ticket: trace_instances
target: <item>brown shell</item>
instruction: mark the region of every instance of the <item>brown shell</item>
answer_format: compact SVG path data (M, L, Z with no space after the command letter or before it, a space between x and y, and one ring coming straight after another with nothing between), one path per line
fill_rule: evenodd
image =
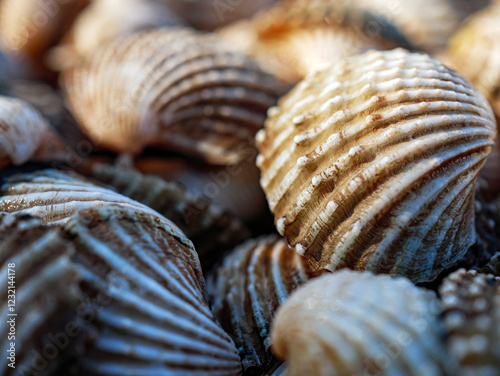
M205 197L189 193L180 184L173 182L167 182L159 177L152 175L143 175L137 171L115 167L108 165L96 165L93 169L92 176L102 182L110 185L120 193L132 199L140 202L155 210L175 223L193 243L197 251L204 269L208 268L221 257L223 253L250 236L249 232L237 217L223 210Z
M54 375L65 360L66 354L75 348L76 340L81 339L72 335L81 332L83 323L79 319L76 309L83 301L83 295L78 287L82 277L70 259L76 254L72 244L61 237L57 229L49 229L36 219L24 216L6 216L0 223L0 265L5 286L2 290L0 310L3 319L0 328L2 357L0 361L0 373L4 376L19 375L20 370L33 372L33 364L45 364L40 375ZM15 342L14 350L15 368L9 367L10 342ZM64 350L54 346L50 333L64 343ZM7 321L13 319L15 323L14 329L15 341L7 336L11 334L11 327Z
M444 322L447 332L447 344L450 354L459 362L460 370L458 376L491 376L500 374L500 277L495 277L464 269L460 269L449 276L445 279L439 289L442 300Z
M72 156L72 150L63 142L59 136L48 124L38 111L26 102L19 99L0 96L0 168L10 164L19 165L31 160L42 160L47 161L64 160Z
M139 33L110 43L93 56L90 61L65 73L62 82L72 109L84 131L97 143L119 152L138 153L146 146L151 145L176 151L217 164L234 164L247 157L242 150L253 144L253 136L262 127L268 107L274 104L284 89L273 77L261 71L255 62L240 54L229 52L219 40L211 35L202 35L186 29L159 29L154 31Z
M257 163L262 173L261 185L265 191L279 231L297 251L309 259L314 269L336 270L345 267L376 272L403 274L417 283L432 280L443 270L461 259L474 240L474 187L476 178L495 140L496 128L494 116L485 99L467 80L426 55L398 49L391 51L373 51L344 60L313 73L280 100L279 107L270 109L265 129L256 134L260 152Z
M317 275L310 270L306 259L293 252L284 239L271 235L247 241L238 247L224 259L222 265L214 270L208 278L207 287L212 306L212 310L225 330L230 334L238 349L245 372L262 372L271 364L276 362L270 351L271 342L269 330L275 311L287 298L291 292L311 278Z

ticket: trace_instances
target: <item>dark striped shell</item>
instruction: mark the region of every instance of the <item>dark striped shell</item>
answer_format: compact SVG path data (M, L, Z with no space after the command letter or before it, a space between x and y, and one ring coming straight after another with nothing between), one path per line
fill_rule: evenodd
M407 279L381 275L376 276L369 272L358 273L350 270L344 270L319 277L296 290L278 310L273 323L271 335L274 354L287 361L288 376L308 375L313 376L336 375L377 375L434 376L455 375L454 366L445 350L442 328L438 319L439 305L433 293L416 287Z
M265 128L256 135L260 152L257 163L261 171L261 184L266 194L279 231L297 251L309 259L314 269L336 270L345 267L382 273L403 274L415 282L431 281L444 269L461 259L474 240L474 186L479 171L493 146L496 135L495 118L486 100L467 80L428 56L398 49L386 52L373 51L342 61L312 73L279 101L279 107L270 109Z
M439 292L441 296L444 316L443 320L447 331L447 345L450 353L458 362L460 369L456 376L494 376L500 374L500 278L492 275L481 274L476 271L468 271L460 269L447 277L439 288Z
M110 165L95 165L93 171L92 176L102 182L110 185L120 193L132 199L140 202L155 210L175 223L193 243L197 251L204 269L209 267L220 258L223 253L250 236L249 232L238 218L215 205L206 197L189 193L180 184L173 182L167 182L159 177L152 175L143 175L137 171L115 167Z
M286 300L290 293L316 275L310 269L306 259L297 254L287 245L285 240L273 235L247 241L238 247L224 259L222 265L215 269L208 278L207 285L208 292L214 313L225 330L230 334L236 345L242 361L243 367L246 372L263 372L269 365L278 362L270 353L271 340L269 330L275 311Z
M245 151L253 142L254 135L263 125L267 108L274 104L284 89L274 78L260 70L256 63L243 55L230 52L215 36L198 34L188 29L169 29L165 28L137 34L114 41L92 56L90 60L64 74L63 83L70 106L85 132L96 142L118 152L138 153L146 146L151 145L176 151L217 164L234 164L245 158Z

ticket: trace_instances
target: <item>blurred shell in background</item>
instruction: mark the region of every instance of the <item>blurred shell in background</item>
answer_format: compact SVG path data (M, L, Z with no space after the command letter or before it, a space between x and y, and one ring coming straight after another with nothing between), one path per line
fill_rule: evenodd
M460 370L456 375L463 376L492 376L500 374L500 278L461 269L447 277L439 288L444 312L444 322L447 332L447 344L450 354L459 362Z
M80 13L71 28L62 45L56 48L50 57L54 68L61 70L77 63L80 59L84 59L92 54L101 46L121 36L128 35L139 31L166 26L175 26L183 24L182 20L173 14L165 3L148 0L101 0L93 2Z
M250 240L237 247L233 252L227 255L222 264L212 272L207 281L207 288L213 312L225 330L230 334L236 345L246 373L261 372L276 360L271 354L270 349L271 343L269 331L275 311L287 298L291 292L313 277L317 275L310 270L307 260L293 251L287 244L285 240L273 235Z
M419 289L403 278L394 279L389 276L375 276L368 272L360 273L344 270L311 281L294 292L278 310L272 328L273 352L287 363L289 376L308 375L357 375L372 374L383 375L432 376L455 375L442 339L442 329L438 320L439 306L434 294L423 289Z
M263 124L268 109L286 89L271 76L262 72L256 63L243 55L227 51L220 40L211 35L202 35L186 29L159 29L154 31L139 33L109 44L83 65L65 72L63 83L70 105L81 126L93 141L117 152L138 153L147 145L155 145L215 164L232 164L240 162L245 156L242 151L248 144L252 145L254 135Z
M3 376L18 375L21 369L23 373L33 372L33 364L39 365L45 362L45 366L40 375L54 375L65 359L62 349L54 346L53 339L55 334L59 341L64 341L64 352L75 351L76 343L74 334L82 331L82 324L77 315L76 308L84 299L79 287L82 277L70 260L75 254L75 250L71 243L61 237L57 229L49 229L38 220L27 216L6 216L0 223L0 255L1 279L6 285L1 294L0 312L5 319L0 325L0 333L3 337L1 345L2 356L0 360L0 372ZM10 342L14 342L15 369L8 366ZM8 340L8 334L13 334L8 320L15 320L14 332L16 341ZM50 361L40 354L48 354L52 357Z
M216 321L208 306L202 272L197 255L190 241L169 221L159 215L114 204L82 210L68 220L63 229L78 251L75 260L85 272L83 290L87 292L88 298L85 317L95 329L94 340L89 340L85 354L78 359L79 375L128 375L133 376L156 375L240 375L241 365L232 341Z
M461 20L463 20L475 13L498 1L496 0L472 0L474 1L468 0L447 0L453 8L458 14Z
M65 160L72 156L72 151L61 139L55 130L51 128L39 112L23 100L0 96L0 167L4 167L10 164L20 165L30 160L42 160L46 161Z
M133 170L120 168L109 165L94 165L92 176L102 182L110 185L120 193L132 199L140 202L155 210L175 223L193 243L198 254L204 271L212 266L221 256L225 252L251 236L249 232L237 217L225 211L205 197L187 192L183 186L174 182L167 182L155 175L145 175Z
M492 111L484 97L462 77L428 56L399 49L391 51L373 51L342 61L311 74L280 101L278 107L270 109L265 129L256 134L260 154L256 160L262 173L261 182L279 231L299 253L307 257L314 269L336 270L345 267L382 273L403 274L415 282L431 281L444 269L461 259L474 240L474 187L478 173L490 151L496 136L496 126Z

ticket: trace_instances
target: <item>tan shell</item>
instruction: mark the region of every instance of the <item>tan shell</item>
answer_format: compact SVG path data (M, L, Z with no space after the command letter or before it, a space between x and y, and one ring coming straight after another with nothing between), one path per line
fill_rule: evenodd
M44 160L48 161L59 160L64 160L72 156L72 152L43 118L39 112L26 102L18 99L0 96L0 168L10 164L19 165L31 160Z
M317 66L360 53L371 48L387 49L397 47L395 43L377 36L368 35L362 31L363 25L359 25L352 22L347 23L342 15L343 9L341 5L331 1L312 1L292 0L280 2L272 8L261 11L250 20L244 20L221 29L218 33L227 43L230 47L248 54L258 60L262 67L271 72L285 82L294 83L305 77L308 72Z
M490 275L480 274L475 271L468 271L461 269L447 277L439 288L444 312L444 322L447 332L447 343L450 354L457 360L460 366L460 371L455 375L462 376L494 376L500 374L500 277L494 277Z
M2 272L2 280L5 284L1 294L0 312L3 318L0 327L2 356L0 360L0 372L3 376L18 375L23 371L32 370L33 364L44 364L43 375L54 375L65 359L64 354L72 350L74 337L70 337L66 333L82 332L75 307L83 302L83 295L78 286L82 278L76 267L69 259L75 255L75 250L71 243L61 237L56 229L48 229L39 221L34 218L7 216L0 223L0 265ZM49 334L57 336L66 342L64 352L55 346L56 357L48 362L44 354L54 355L54 346ZM15 369L9 367L10 342L15 342ZM7 321L15 319L15 341L8 337L11 328ZM13 285L7 285L9 280ZM9 271L12 278L8 278Z
M405 278L394 279L389 276L375 276L368 272L360 273L344 270L323 276L309 282L294 292L278 310L272 328L273 352L287 361L288 376L309 375L356 375L373 374L381 375L430 376L455 375L445 350L438 318L439 308L437 300L432 293L414 286Z
M262 72L256 63L243 55L229 52L218 39L211 35L202 35L186 29L160 29L153 31L140 33L116 41L106 46L93 56L89 62L69 71L64 75L63 84L73 111L86 133L96 142L118 152L139 153L147 144L176 151L217 164L231 164L239 162L246 157L242 150L253 143L253 137L263 124L267 108L273 104L284 89L273 77Z
M256 135L260 154L256 160L262 174L261 183L276 221L277 229L297 251L309 259L314 269L334 270L345 267L376 272L402 274L416 282L432 280L444 269L460 259L474 240L474 186L477 175L495 140L496 128L493 113L482 95L462 77L428 56L399 49L386 52L372 51L343 61L311 74L280 101L278 108L271 108L265 129Z
M270 349L271 343L269 330L276 309L286 300L290 293L315 275L308 266L307 260L294 252L287 244L285 240L273 235L246 241L225 258L221 266L213 271L207 281L207 288L212 306L212 310L225 330L233 339L238 349L245 372L261 372L276 360L271 354Z
M155 210L175 223L194 244L204 268L208 268L221 257L223 253L251 236L249 232L239 219L214 204L207 198L200 195L195 195L188 192L180 184L173 182L168 182L154 175L143 175L137 171L120 168L109 165L95 165L92 176L102 182L110 185L120 193L132 199L140 202Z
M216 321L208 306L203 277L199 261L191 242L169 221L159 215L118 204L108 204L102 207L91 208L80 211L63 225L63 230L71 239L77 251L76 262L86 269L84 289L92 298L88 303L85 315L90 324L96 328L96 339L88 344L86 353L79 360L80 375L127 375L134 376L155 375L159 376L176 375L240 375L241 366L234 344Z

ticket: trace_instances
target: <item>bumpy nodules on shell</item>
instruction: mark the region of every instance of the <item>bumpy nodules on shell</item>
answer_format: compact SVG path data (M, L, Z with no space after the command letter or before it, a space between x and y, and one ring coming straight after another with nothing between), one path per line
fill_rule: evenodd
M276 309L284 302L291 292L316 275L309 268L307 260L297 254L289 247L284 239L271 235L248 241L238 247L225 258L221 266L215 269L209 277L207 283L207 287L213 311L224 329L230 334L236 345L246 373L254 372L261 374L263 370L276 360L271 354L270 349L271 343L269 329Z
M63 160L72 155L71 150L67 147L54 130L50 127L41 114L25 101L18 99L0 96L0 168L10 164L19 165L31 160L44 160L48 161L59 160Z
M241 365L233 343L217 322L208 306L203 277L197 254L191 243L171 222L159 215L116 204L108 204L103 207L82 210L72 217L61 227L78 251L75 260L85 272L83 288L88 293L87 318L96 331L95 339L86 345L88 349L79 360L80 375L128 375L133 376L156 375L238 375L241 371Z
M111 185L120 193L132 199L140 202L155 210L175 223L193 243L199 256L204 269L208 268L221 257L223 253L249 237L249 232L238 218L223 210L205 197L189 193L180 184L173 182L168 182L154 175L143 175L137 171L120 168L109 165L95 165L93 171L92 176L102 182Z
M460 369L456 375L463 376L494 376L500 374L500 278L461 269L446 278L439 289L442 300L444 322L447 332L447 345L450 353L458 362Z
M3 318L0 328L2 356L0 360L0 372L3 376L26 374L52 375L65 359L64 354L71 351L75 342L75 333L81 332L82 323L78 319L76 308L83 300L83 295L78 286L82 278L76 267L69 259L75 255L75 250L71 243L61 237L57 229L48 229L39 220L22 216L5 216L0 221L0 253L1 279L5 285L1 293L2 302L0 310ZM64 350L55 346L50 338L51 334L57 338L65 338ZM11 341L15 343L14 349L9 348ZM46 362L42 371L39 367L42 362ZM13 321L14 325L9 324L9 320ZM15 368L9 367L13 363ZM9 334L16 336L11 338Z
M386 52L372 51L340 62L311 74L280 101L279 107L270 109L265 129L256 134L260 152L257 161L262 173L261 185L265 191L279 231L299 253L307 257L315 269L335 270L343 267L404 275L416 282L432 280L443 270L459 260L474 242L474 185L478 173L493 145L496 135L495 119L487 102L468 81L428 56L399 49Z
M272 328L273 352L287 361L288 375L356 375L373 374L384 375L431 376L452 375L452 368L445 350L438 318L439 306L436 298L432 293L416 287L404 278L395 279L388 276L375 276L369 272L357 273L346 269L311 281L294 292L278 310Z
M271 72L285 82L295 83L301 79L312 69L320 65L363 52L371 48L386 49L395 47L399 45L396 40L404 44L396 30L390 29L384 24L376 23L380 30L380 34L367 33L365 29L366 23L370 22L374 23L373 19L368 20L360 11L346 11L342 5L329 1L303 1L291 0L281 2L269 9L264 10L255 15L251 20L244 20L221 29L218 33L233 48L243 52L257 59L263 68Z
M138 153L147 145L158 146L179 152L217 164L234 164L245 158L245 149L252 144L255 133L262 127L268 107L274 104L284 89L274 78L260 70L256 63L243 55L229 52L218 38L211 35L202 35L186 29L161 29L140 33L112 42L93 56L89 62L66 72L62 83L74 113L87 134L96 142L119 152Z

